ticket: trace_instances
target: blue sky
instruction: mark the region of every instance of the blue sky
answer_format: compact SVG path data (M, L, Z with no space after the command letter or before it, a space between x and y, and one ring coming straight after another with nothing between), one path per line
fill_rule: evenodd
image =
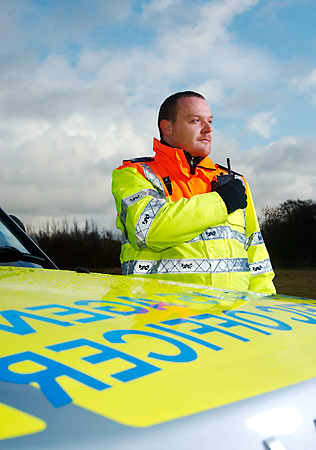
M111 2L100 0L0 0L0 151L2 175L0 179L1 206L9 212L18 215L23 221L36 227L51 219L92 219L103 228L115 229L115 211L111 191L111 171L125 158L144 155L152 156L152 138L158 136L156 121L158 109L165 97L179 90L196 90L205 96L211 107L214 117L212 159L222 165L230 156L233 169L244 174L251 186L258 212L266 205L274 206L288 199L316 199L316 183L314 171L316 160L315 110L316 106L316 2L312 0L196 0L118 0Z

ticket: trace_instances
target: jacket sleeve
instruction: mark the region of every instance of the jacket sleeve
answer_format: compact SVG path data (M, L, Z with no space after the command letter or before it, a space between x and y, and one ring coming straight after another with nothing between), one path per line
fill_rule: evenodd
M255 292L269 294L275 294L276 292L273 282L274 273L269 256L260 229L251 193L248 184L247 186L247 207L245 211L246 215L246 233L247 241L246 246L252 275L250 281L249 290Z
M163 192L151 183L133 166L124 166L114 170L112 180L112 189L118 214L117 219L117 227L123 232L130 243L135 249L148 248L155 251L159 251L191 240L208 228L223 222L227 219L227 211L224 203L218 194L214 192L197 195L189 199L183 198L174 202L167 201Z

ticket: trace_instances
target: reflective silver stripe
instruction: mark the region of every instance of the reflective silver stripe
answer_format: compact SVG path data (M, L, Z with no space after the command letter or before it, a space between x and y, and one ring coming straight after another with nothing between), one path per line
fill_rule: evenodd
M159 261L145 261L139 260L137 261L129 261L122 263L122 273L123 275L142 274L147 274L158 273L157 270L158 265L159 267Z
M141 199L147 196L151 196L153 197L160 198L159 194L155 190L151 189L147 189L140 191L130 196L123 199L122 198L121 207L121 212L120 217L121 221L125 227L127 211L127 208Z
M247 251L250 246L252 246L262 244L264 243L263 237L260 231L259 232L255 232L250 236L247 238L245 248Z
M166 203L163 186L160 180L150 168L147 164L141 164L144 170L145 178L151 183L155 189L146 189L138 192L127 197L122 200L120 218L125 230L125 238L127 239L128 235L126 227L126 220L128 207L139 201L141 199L147 196L153 197L145 207L139 218L135 228L135 235L137 244L139 248L146 248L146 237L152 222L164 203Z
M139 248L146 248L146 238L151 226L153 221L160 210L167 202L166 200L152 198L143 210L139 218L135 228L135 232L136 242Z
M121 239L121 243L122 245L129 244L130 244L130 243L127 237L123 234L122 233Z
M247 258L233 258L229 259L217 259L211 260L212 262L212 273L235 272L249 272L250 270L249 263Z
M198 236L190 241L188 242L195 242L201 240L224 239L235 239L237 240L243 244L245 244L246 240L246 238L245 234L231 229L229 226L217 226L219 227L214 227L206 229L203 233Z
M266 260L259 261L255 263L251 263L250 265L251 271L253 276L269 272L273 270L270 259L266 259Z
M158 192L161 198L165 198L164 189L164 188L159 178L147 164L142 163L141 165L142 165L146 179L149 181Z
M122 272L124 275L139 274L153 274L176 273L218 273L241 272L250 272L248 258L233 258L231 259L174 259L155 261L142 260L134 261L127 261L122 264Z
M122 202L127 207L135 203L146 196L152 196L158 198L160 198L155 190L151 189L145 189L143 190L138 192L130 196L123 199Z

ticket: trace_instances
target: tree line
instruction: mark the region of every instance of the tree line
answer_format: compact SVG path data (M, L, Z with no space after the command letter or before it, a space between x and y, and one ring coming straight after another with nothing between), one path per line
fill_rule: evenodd
M288 200L276 207L265 207L262 211L263 216L260 222L261 231L270 255L271 260L274 267L316 267L316 202L311 200Z
M28 233L36 238L39 246L56 265L61 269L76 270L79 268L84 268L90 270L105 272L111 268L118 268L120 265L120 251L121 245L119 236L112 232L105 229L99 230L96 224L92 221L86 220L84 226L80 227L76 218L70 226L66 218L61 223L54 220L47 222L45 227L35 231L29 226L26 228Z
M112 269L120 267L120 237L114 233L105 229L99 230L95 223L86 220L84 226L80 228L75 218L71 227L65 218L61 223L55 221L47 222L46 226L37 232L28 227L28 233L36 237L39 245L43 250L55 263L61 269L75 270L81 266L89 270L108 272ZM274 267L316 267L316 202L312 200L289 200L276 207L265 207L261 213L260 227Z

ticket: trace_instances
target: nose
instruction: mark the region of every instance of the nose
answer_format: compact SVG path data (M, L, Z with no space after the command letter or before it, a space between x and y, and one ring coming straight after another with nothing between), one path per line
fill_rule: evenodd
M203 127L203 132L208 133L212 132L213 130L213 128L210 122L209 121L205 121Z

